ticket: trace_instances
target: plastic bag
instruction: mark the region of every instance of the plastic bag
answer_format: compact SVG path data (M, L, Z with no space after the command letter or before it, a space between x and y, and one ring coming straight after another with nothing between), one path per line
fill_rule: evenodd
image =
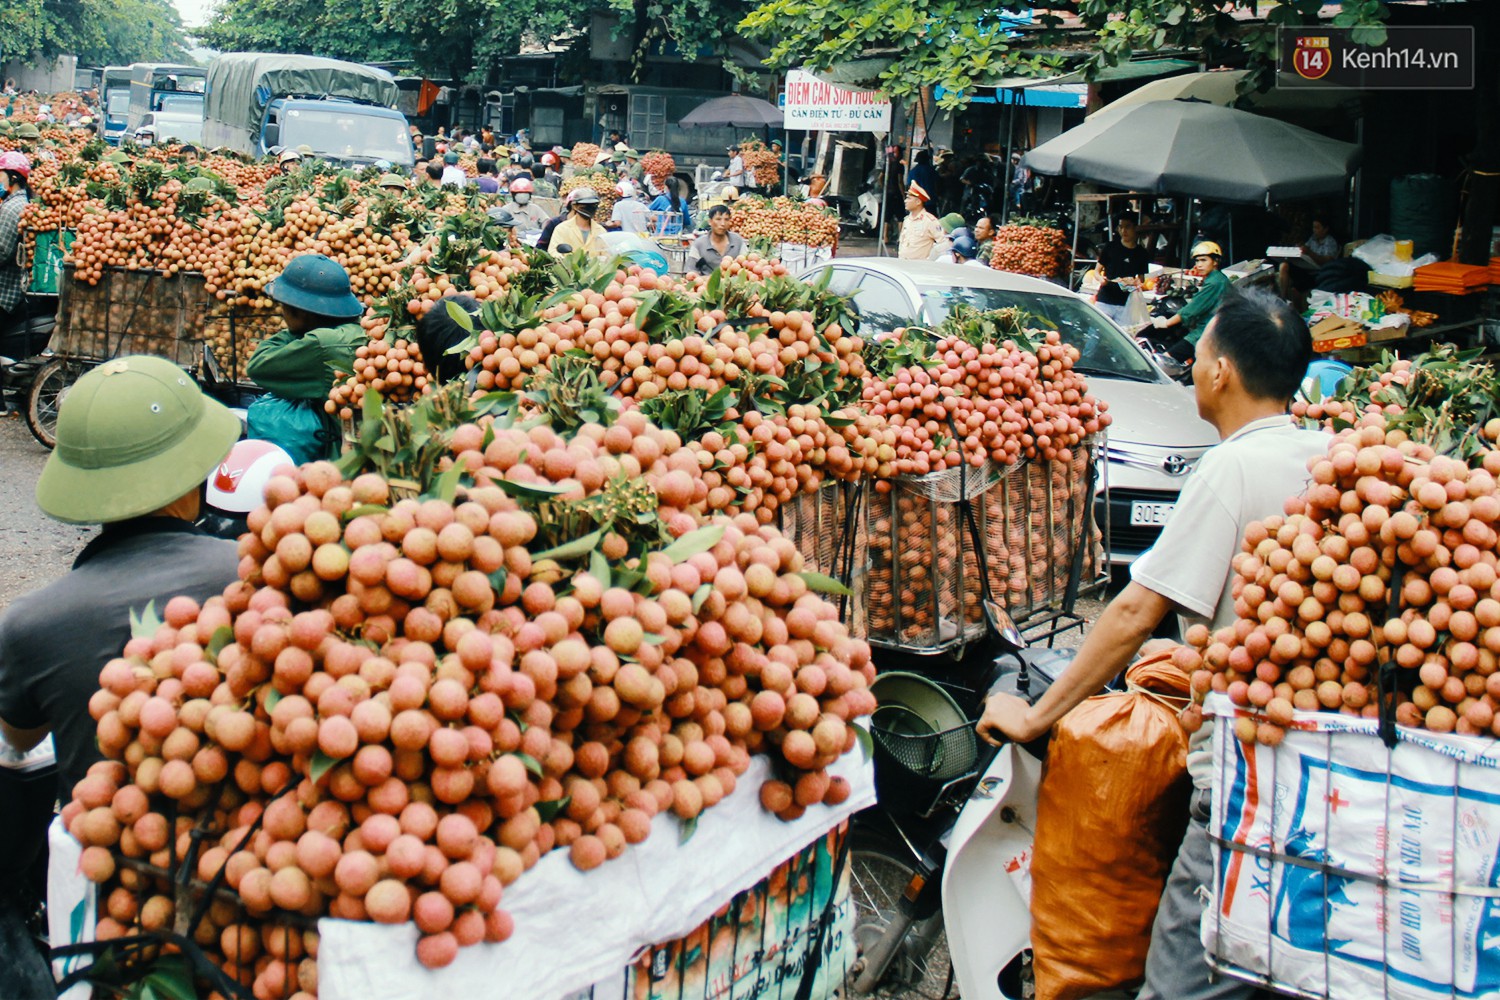
M1422 255L1414 260L1399 260L1396 255L1396 240L1391 235L1381 234L1367 240L1353 251L1353 255L1368 264L1370 269L1382 274L1400 277L1411 276L1418 267L1436 262L1436 256L1430 253Z
M1032 946L1037 1000L1070 1000L1137 984L1143 977L1151 930L1162 892L1188 822L1191 785L1186 768L1188 737L1176 718L1189 692L1189 678L1172 664L1169 651L1137 661L1127 672L1128 691L1092 697L1065 716L1053 731L1039 795L1032 874Z
M1152 319L1149 306L1144 295L1140 289L1133 289L1130 293L1119 321L1119 325L1128 332L1134 333L1150 324Z
M249 438L269 441L283 448L298 465L330 456L333 434L319 400L292 400L269 394L256 399L247 409L246 420Z

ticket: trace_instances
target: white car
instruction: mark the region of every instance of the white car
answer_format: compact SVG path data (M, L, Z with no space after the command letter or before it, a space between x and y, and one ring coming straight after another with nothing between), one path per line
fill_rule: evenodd
M1114 565L1127 565L1154 543L1175 503L1183 480L1218 437L1213 427L1199 417L1191 390L1169 379L1140 347L1085 298L1050 282L991 269L933 262L873 257L839 258L800 274L803 280L816 280L831 269L830 290L850 295L861 318L860 335L866 337L908 326L936 327L956 304L966 304L985 311L1015 306L1046 319L1082 354L1075 368L1087 378L1091 391L1106 402L1113 420L1107 432L1110 555Z

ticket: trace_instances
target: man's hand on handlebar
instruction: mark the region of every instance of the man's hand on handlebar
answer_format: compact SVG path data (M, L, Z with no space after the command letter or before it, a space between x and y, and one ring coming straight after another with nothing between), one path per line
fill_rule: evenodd
M977 734L991 745L1000 746L1009 741L1026 743L1035 739L1042 734L1036 731L1028 718L1031 706L1024 700L1011 694L1000 693L989 696L982 716L977 725Z

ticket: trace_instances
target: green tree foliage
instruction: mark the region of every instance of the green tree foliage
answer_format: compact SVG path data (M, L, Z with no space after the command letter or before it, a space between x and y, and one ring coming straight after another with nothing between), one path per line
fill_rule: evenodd
M524 40L548 41L572 29L587 29L594 12L616 13L638 49L671 41L689 59L704 51L722 52L726 40L752 5L746 0L538 0L434 0L416 3L400 0L222 0L211 23L198 33L206 45L226 51L296 52L359 61L409 60L413 70L433 77L479 83L500 60L519 51Z
M185 40L180 17L169 0L0 0L0 59L34 63L67 54L78 55L81 65L127 64L136 61L170 61L184 58Z
M1063 32L1058 14L1043 13L1034 29L1012 37L1001 28L999 7L988 0L933 0L915 5L908 0L767 0L740 23L743 31L772 45L771 67L781 69L802 65L824 70L874 55L867 83L878 85L895 96L911 96L938 84L950 92L944 103L960 103L967 88L1003 77L1045 75L1080 59L1087 75L1128 59L1134 51L1226 44L1241 45L1257 68L1268 68L1274 56L1276 27L1318 23L1322 0L1290 0L1274 5L1245 0L1092 0L1048 5L1075 13L1082 28L1093 34L1086 46ZM1347 0L1331 23L1381 32L1387 10L1384 0ZM1262 20L1250 21L1232 15L1258 12Z
M224 0L216 7L213 19L196 33L205 46L224 51L258 51L305 54L363 62L377 62L412 58L402 33L382 25L380 5L372 0Z

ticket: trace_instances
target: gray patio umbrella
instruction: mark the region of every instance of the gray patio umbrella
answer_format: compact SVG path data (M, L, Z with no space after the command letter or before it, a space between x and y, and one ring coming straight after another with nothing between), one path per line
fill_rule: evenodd
M1100 114L1030 151L1022 161L1034 171L1149 193L1176 194L1228 202L1267 204L1272 201L1342 194L1360 159L1360 148L1274 119L1201 101L1169 100L1123 106Z
M683 128L702 127L730 127L752 129L769 126L780 127L785 119L782 110L767 101L743 95L730 95L708 100L692 110L679 123Z

